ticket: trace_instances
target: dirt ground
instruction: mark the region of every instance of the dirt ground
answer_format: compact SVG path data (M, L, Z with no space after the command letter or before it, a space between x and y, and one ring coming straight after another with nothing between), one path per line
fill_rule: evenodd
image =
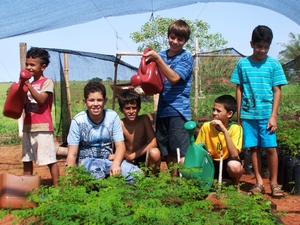
M292 225L300 224L300 196L292 195L288 193L285 193L285 197L281 199L275 199L271 198L270 193L270 184L268 179L264 179L264 183L266 191L264 197L270 199L274 204L278 213L283 224ZM15 175L22 175L21 149L21 146L0 146L0 173L7 173ZM41 176L41 184L47 185L51 185L52 183L49 171L47 166L39 166L34 164L34 174ZM246 192L252 187L255 182L254 175L243 175L241 180L244 184L241 186L241 190ZM63 174L65 163L65 157L61 156L58 156L58 162L60 169L61 174ZM11 224L12 216L8 215L4 219L0 220L0 224L5 225ZM165 167L165 163L162 163L162 167Z

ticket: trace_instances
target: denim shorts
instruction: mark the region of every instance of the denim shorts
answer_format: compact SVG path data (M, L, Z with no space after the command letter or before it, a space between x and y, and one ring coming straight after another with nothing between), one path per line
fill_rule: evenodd
M242 122L243 131L244 135L243 139L244 141L244 148L259 147L257 146L264 148L272 148L277 147L276 132L274 132L270 134L270 130L268 128L267 130L268 119L256 120L251 120L243 119Z
M113 161L107 159L91 158L87 158L79 160L79 166L82 165L87 169L85 170L91 171L91 175L97 179L103 179L106 177L110 175L110 168L113 162ZM136 172L140 173L141 171L138 167L132 164L125 160L123 160L121 164L122 174L125 178L126 183L133 183L133 182L134 177L130 173Z

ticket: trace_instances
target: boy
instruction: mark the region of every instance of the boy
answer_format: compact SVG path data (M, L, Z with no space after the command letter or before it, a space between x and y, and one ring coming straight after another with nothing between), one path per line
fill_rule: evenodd
M124 160L125 148L124 139L119 116L115 111L103 108L107 102L105 86L99 82L88 82L84 88L84 96L83 101L87 108L88 109L79 113L72 119L69 132L67 139L68 145L67 166L73 166L77 164L82 165L88 170L91 171L93 176L97 179L102 179L109 175L122 174L128 183L133 183L133 177L129 173L136 171L141 171L138 167ZM110 160L108 156L114 154L114 160ZM115 146L115 154L113 151Z
M240 178L244 172L243 168L239 155L242 148L242 138L243 132L242 128L239 124L235 123L230 120L236 111L236 102L235 98L229 95L223 95L215 99L212 114L213 119L209 122L205 122L202 126L195 142L197 144L201 142L205 144L208 147L210 155L212 156L215 168L215 173L214 178L217 179L218 178L220 163L220 158L221 150L223 150L223 162L222 177L224 178L231 179L233 185L238 185Z
M57 164L53 133L54 132L51 113L53 98L54 83L51 79L44 77L43 73L50 61L49 60L50 56L47 51L39 48L32 48L27 52L26 59L26 68L31 74L33 78L33 82L26 81L25 84L28 88L27 98L25 105L25 114L23 130L22 158L24 175L33 175L33 160L39 165L47 165L50 171L50 172L54 186L58 186L59 168Z
M278 157L276 149L277 145L276 136L277 123L276 121L281 95L281 86L287 84L287 81L280 63L276 60L267 55L273 38L272 30L269 27L260 25L253 30L252 37L250 44L253 50L253 54L246 58L241 59L237 64L234 70L231 78L231 82L236 83L237 114L239 123L243 125L244 135L244 148L250 148L251 159L256 180L256 184L249 192L249 194L258 193L264 193L265 191L261 174L261 156L260 151L262 147L265 151L267 156L270 175L270 181L272 193L272 197L283 197L284 194L277 182L278 166Z
M131 89L125 91L118 97L119 108L120 112L124 114L124 117L121 121L124 136L125 140L126 151L125 156L126 160L138 166L142 163L146 166L151 168L151 172L154 174L157 174L159 170L161 157L159 149L157 147L157 143L154 131L149 118L147 115L138 115L141 108L141 100L140 95L135 91ZM146 157L148 151L148 162L146 162Z
M173 165L177 165L177 148L180 148L180 162L183 163L187 148L190 142L188 133L184 127L185 122L191 120L190 101L190 95L192 79L193 59L192 55L182 48L189 39L191 31L189 26L184 20L176 20L168 27L168 40L170 48L167 50L157 53L154 51L150 51L145 54L146 61L155 61L159 68L166 78L164 83L164 87L161 93L160 92L156 121L156 135L159 149L164 157L168 166L172 163ZM176 177L178 174L177 169L172 169L172 176Z

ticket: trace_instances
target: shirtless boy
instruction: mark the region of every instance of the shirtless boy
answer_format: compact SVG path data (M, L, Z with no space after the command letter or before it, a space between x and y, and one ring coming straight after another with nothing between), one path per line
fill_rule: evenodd
M136 165L140 166L142 163L150 169L153 174L157 174L159 170L161 159L161 155L159 150L157 147L157 143L155 133L151 124L151 121L147 115L138 115L141 108L141 99L139 94L133 90L126 90L120 95L118 99L120 112L124 114L124 118L121 119L121 123L123 131L126 149L125 157L127 161L131 162Z

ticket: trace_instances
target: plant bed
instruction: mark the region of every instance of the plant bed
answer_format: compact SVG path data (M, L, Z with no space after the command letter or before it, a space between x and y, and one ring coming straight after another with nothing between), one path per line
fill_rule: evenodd
M288 193L285 193L285 197L281 199L275 199L271 198L270 194L269 179L263 179L266 191L266 193L263 197L273 202L277 205L277 215L279 215L284 224L299 224L300 202L300 196L292 195ZM0 167L0 171L18 175L22 175L21 149L22 149L20 144L15 146L0 146L1 160ZM41 176L41 182L44 186L49 187L52 183L50 176L47 166L42 166L34 165L34 174ZM1 214L0 225L9 225L13 224L13 219L16 219L14 210L9 212L4 212L4 209L0 210ZM254 175L248 175L244 174L241 179L242 184L241 191L246 192L252 187L255 182ZM64 175L65 162L65 158L61 158L57 161L59 166L61 175ZM161 170L164 171L167 169L165 162L161 162ZM66 202L63 199L58 197L58 202ZM15 224L26 224L21 222ZM156 181L160 183L160 180ZM157 208L156 211L160 211ZM69 193L70 195L74 193Z
M277 224L276 214L272 212L270 201L259 197L254 197L246 195L237 191L235 187L231 186L216 190L218 196L222 196L222 200L226 206L225 208L215 208L211 200L205 199L209 193L209 187L199 187L199 181L195 179L175 178L171 177L169 171L161 172L159 177L154 177L140 176L136 178L136 183L133 185L126 184L122 177L112 177L102 180L95 180L89 174L85 172L83 167L71 167L66 172L67 176L60 177L60 186L57 188L46 186L41 186L37 193L33 194L28 198L39 206L30 209L16 210L12 211L13 215L21 219L23 224L27 224L25 221L29 221L28 224L122 224L241 224Z

